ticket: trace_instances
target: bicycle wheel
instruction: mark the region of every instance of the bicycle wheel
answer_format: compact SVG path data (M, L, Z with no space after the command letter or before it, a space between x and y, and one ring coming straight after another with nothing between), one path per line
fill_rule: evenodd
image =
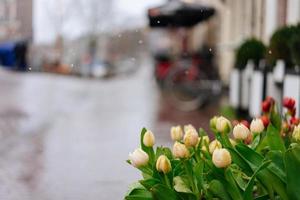
M177 108L184 111L191 111L197 109L205 104L209 96L209 88L205 88L200 85L204 82L200 80L206 80L206 76L193 68L194 67L175 67L169 74L165 82L165 90L167 93L171 104Z

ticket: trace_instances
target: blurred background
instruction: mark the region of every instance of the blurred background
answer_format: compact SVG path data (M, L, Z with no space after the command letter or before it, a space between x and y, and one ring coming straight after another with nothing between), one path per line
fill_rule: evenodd
M300 0L131 0L0 0L0 200L71 200L123 199L129 185L140 176L136 170L125 162L129 152L136 148L139 142L139 133L144 126L155 132L157 145L171 145L169 130L171 126L189 124L208 130L208 122L212 116L221 114L231 119L247 119L260 115L261 107L260 103L266 96L273 96L280 104L284 96L295 97L298 107L300 103L300 22Z

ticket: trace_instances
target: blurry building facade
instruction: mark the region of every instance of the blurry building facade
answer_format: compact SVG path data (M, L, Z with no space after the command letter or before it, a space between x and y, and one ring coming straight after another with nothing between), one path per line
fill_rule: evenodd
M0 42L3 41L19 39L31 39L32 37L32 0L0 0Z
M195 51L201 44L207 44L212 47L217 58L216 60L222 80L226 83L228 83L231 70L234 66L235 50L245 39L254 37L263 41L267 46L273 32L280 27L286 25L296 24L300 22L300 0L188 0L214 7L216 10L216 15L206 23L201 23L195 27L192 32L193 38L191 45Z
M267 46L272 33L279 27L286 25L299 23L300 19L300 0L228 0L219 1L223 4L217 8L219 15L220 31L218 47L218 54L219 58L218 60L220 68L220 73L224 81L228 82L230 70L234 65L234 50L240 45L242 41L250 37L254 37L262 40Z

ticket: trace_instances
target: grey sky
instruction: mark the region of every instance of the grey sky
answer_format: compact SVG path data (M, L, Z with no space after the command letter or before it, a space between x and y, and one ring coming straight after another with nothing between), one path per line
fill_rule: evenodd
M87 0L34 0L34 37L36 43L49 43L53 42L61 26L61 31L66 38L71 39L78 37L87 32L87 24L82 15L82 4L84 8ZM100 29L106 31L119 31L125 28L133 28L145 25L147 21L146 16L146 9L149 7L161 4L165 0L114 0L112 8L111 15L102 20ZM105 3L110 0L95 0ZM59 22L61 21L65 22L60 26ZM59 19L63 16L63 20Z

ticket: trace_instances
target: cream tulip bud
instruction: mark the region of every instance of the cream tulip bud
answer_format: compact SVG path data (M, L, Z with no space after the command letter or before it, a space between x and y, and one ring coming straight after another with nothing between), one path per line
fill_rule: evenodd
M255 119L253 119L250 125L250 129L252 133L261 133L264 129L264 125L261 119L257 118Z
M222 147L221 143L217 140L213 140L209 145L209 151L212 155L213 153L216 149L218 149L222 148Z
M292 137L296 142L300 142L300 125L296 126L295 125L292 135Z
M137 168L140 167L147 165L148 161L149 161L149 157L148 154L141 149L136 149L134 152L129 154L129 158L131 165L132 165Z
M198 137L199 139L197 131L194 129L189 129L188 131L187 129L187 133L186 131L184 137L183 141L184 139L184 144L188 147L193 147L197 146L198 142Z
M231 139L229 139L232 146L235 146L237 144L236 141L230 138ZM250 134L251 134L251 133L250 132Z
M173 147L173 154L175 158L188 158L189 156L189 151L185 145L178 142L175 142L174 146Z
M244 140L249 136L247 135L251 134L249 129L244 125L243 124L240 124L236 125L233 129L233 135L235 139L240 140Z
M221 149L217 149L213 152L212 159L212 160L214 164L217 168L224 168L230 165L232 161L231 156L228 150L223 148Z
M191 131L196 131L197 132L195 128L195 127L190 124L189 125L185 125L184 127L184 131L185 133L190 131L193 130Z
M182 126L175 126L171 128L171 137L173 141L180 141L182 139L183 135L183 131L181 127Z
M205 144L209 144L210 140L208 136L200 136L198 139L197 148L198 146L199 145L204 146ZM200 145L200 143L202 139L202 143Z
M231 130L231 122L227 119L225 117L221 116L222 117L218 117L216 121L216 127L217 131L221 132L222 133L229 133Z
M210 121L210 126L212 129L216 129L216 125L218 117L216 116L214 116Z
M155 143L155 138L153 133L149 130L148 129L144 135L143 140L143 144L147 147L153 147Z
M171 170L172 169L170 161L165 155L161 155L161 157L160 155L156 162L156 167L157 171L162 172L165 174L169 173Z

